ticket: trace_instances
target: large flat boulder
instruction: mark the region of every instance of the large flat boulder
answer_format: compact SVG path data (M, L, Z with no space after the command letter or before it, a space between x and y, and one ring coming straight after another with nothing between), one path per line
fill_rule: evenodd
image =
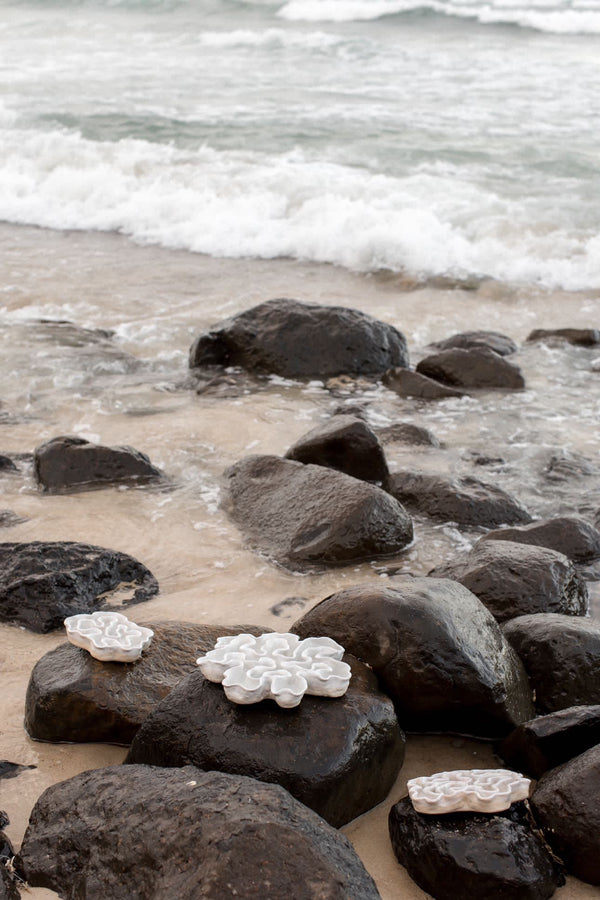
M34 475L39 485L48 492L63 492L89 489L118 484L145 484L162 480L164 474L153 465L147 455L129 446L109 447L92 443L82 438L67 436L59 436L39 446L34 452Z
M303 900L379 900L379 892L347 839L277 785L265 784L253 779L216 772L205 773L190 765L176 770L131 765L91 770L46 789L33 809L21 849L21 871L31 886L49 888L64 897L109 898L116 900L171 898L179 900L223 900L231 897L279 900Z
M535 692L536 706L539 712L544 714L579 705L600 705L600 621L593 619L548 613L535 615L523 615L504 624L503 632L522 660Z
M219 637L241 633L262 634L268 629L245 626L213 626L176 622L147 623L155 633L152 641L139 660L133 663L103 662L96 660L85 650L66 643L45 654L34 667L28 685L25 707L25 728L33 739L52 742L106 742L128 746L144 720L181 680L196 669L196 656L211 651Z
M251 456L237 463L225 473L227 495L224 502L226 508L253 548L285 566L296 568L308 565L336 565L391 555L404 549L413 539L412 521L400 503L379 487L332 469L269 456Z
M43 633L62 627L65 618L75 614L114 608L118 611L123 608L149 599L158 592L158 583L150 571L142 564L129 555L101 547L73 542L50 542L36 541L27 543L0 542L0 621L21 625L33 631Z
M570 560L562 554L544 547L533 546L507 541L486 541L479 543L471 550L433 569L429 574L434 577L449 578L460 582L477 596L500 622L524 615L536 613L557 613L574 616L584 616L588 608L588 591L585 583L579 576Z
M396 499L409 508L425 514L438 521L454 522L460 525L492 527L501 524L513 524L531 521L531 517L524 507L514 498L501 489L471 476L452 479L422 472L406 471L397 471L390 477L388 489Z
M319 465L338 470L356 478L385 486L388 480L389 472L383 448L377 436L362 419L351 415L335 415L300 438L286 451L285 458L308 464Z
M519 390L525 388L525 381L519 368L488 348L479 347L469 349L453 348L440 351L425 358L418 363L416 370L423 375L451 386L462 388L495 388L513 390Z
M534 825L523 803L514 804L507 812L493 814L459 813L440 815L424 815L415 811L409 798L403 798L390 809L389 828L392 845L397 858L420 887L437 900L472 900L478 898L489 900L546 900L565 882L562 870L541 833Z
M209 331L198 336L191 347L189 359L190 368L210 366L239 366L252 372L277 374L288 378L322 378L345 374L365 374L378 375L395 366L409 366L406 339L397 329L358 310L335 306L321 306L288 299L273 299L213 326Z
M564 862L569 873L591 884L600 885L600 743L561 766L550 771L540 780L531 798L531 803L535 815L544 830L548 841Z
M210 683L198 670L181 682L144 722L133 742L126 762L163 766L181 766L192 764L204 770L224 771L279 784L331 824L339 827L382 801L392 787L404 759L404 741L391 700L379 691L376 678L364 665L348 657L346 661L353 666L348 692L336 699L305 695L299 706L293 709L282 709L270 700L248 705L240 705L228 700L221 685Z
M480 539L484 541L491 540L508 541L550 548L563 554L575 562L586 562L600 557L600 531L579 516L558 516L552 518L536 521L524 526L502 528L491 531Z
M530 687L522 665L490 613L474 595L456 582L430 578L397 577L380 584L358 585L335 593L318 604L297 621L291 630L303 637L322 635L331 637L369 665L378 677L382 688L394 701L401 726L410 731L447 732L486 737L504 736L518 724L531 718L533 710Z

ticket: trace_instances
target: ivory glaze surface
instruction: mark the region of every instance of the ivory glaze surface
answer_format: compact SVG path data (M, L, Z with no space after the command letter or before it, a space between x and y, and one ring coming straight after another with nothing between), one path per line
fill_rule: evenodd
M508 809L513 802L526 799L529 794L530 780L515 772L503 769L474 769L442 772L409 780L407 785L410 798L416 811L427 814L441 814L466 811L489 813L499 812Z
M103 661L131 662L137 660L149 645L155 633L151 629L135 624L119 613L98 611L91 614L80 614L69 617L64 620L68 640L73 644L86 650L96 659Z
M305 693L325 697L338 697L343 695L348 687L351 671L349 666L341 660L344 653L343 647L328 637L313 637L302 640L295 634L268 633L257 637L247 634L218 638L214 649L198 659L197 663L204 677L213 682L222 684L228 699L238 704L250 704L272 698L280 707L292 708L298 705Z

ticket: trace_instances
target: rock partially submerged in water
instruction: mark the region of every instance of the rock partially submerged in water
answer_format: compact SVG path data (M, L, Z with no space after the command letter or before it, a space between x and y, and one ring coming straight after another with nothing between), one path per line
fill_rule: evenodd
M594 346L600 344L600 330L588 328L565 328L561 329L536 329L531 332L527 338L528 342L547 341L551 341L567 342L575 345L586 346Z
M335 470L271 456L251 456L237 463L225 473L228 494L226 504L231 516L254 548L286 566L347 564L356 561L390 555L400 551L413 540L412 521L399 502L380 488Z
M534 813L544 832L549 843L564 862L569 873L591 884L600 885L600 743L543 776L532 796L531 801Z
M333 825L339 827L384 800L395 780L404 758L404 741L391 700L379 691L376 678L367 667L350 657L344 658L353 668L348 690L342 697L331 699L306 695L295 709L281 709L271 701L241 706L228 700L220 685L212 684L198 671L189 676L148 716L134 739L126 762L163 766L195 765L202 769L224 771L279 784Z
M120 608L147 600L158 592L158 583L150 571L131 556L105 548L74 542L48 542L37 541L28 543L0 542L0 621L21 625L35 632L45 633L61 627L66 616L102 609ZM129 595L122 600L124 592Z
M20 853L21 869L30 886L50 888L64 897L92 897L128 900L135 898L172 898L176 900L221 900L232 897L283 900L313 900L317 897L335 900L379 900L379 893L348 840L279 786L218 772L203 772L193 766L165 769L134 765L109 767L86 772L48 788L33 809Z
M213 366L240 366L245 369L264 374L275 374L290 378L324 378L344 374L380 374L395 366L408 366L409 362L406 340L397 329L358 310L335 306L322 306L289 299L273 299L215 325L196 339L191 347L189 361L190 368Z
M439 449L442 445L433 433L426 428L414 424L409 422L398 422L388 426L386 426L377 430L378 437L384 444L397 442L415 445L421 445L428 446Z
M316 427L300 438L285 454L285 458L308 464L319 465L338 470L358 479L385 485L388 480L389 472L384 452L379 440L372 430L362 419L349 415L336 415L323 424Z
M536 705L539 712L547 713L579 705L595 705L600 703L600 622L592 619L548 613L536 615L524 615L507 622L503 627L503 631L523 662L535 691Z
M397 858L417 884L437 900L472 900L477 897L492 900L547 900L565 881L562 871L539 830L535 825L524 803L515 804L506 812L489 815L478 813L458 813L447 815L423 815L415 811L409 799L404 797L390 809L389 828L393 848Z
M500 488L470 476L460 478L450 479L437 475L411 471L398 471L391 476L389 484L390 493L410 509L416 510L442 522L454 522L460 525L490 527L501 524L517 524L531 521L531 517L518 501Z
M481 330L457 333L448 338L430 344L431 347L440 350L459 348L468 350L473 349L487 348L502 356L507 356L517 351L517 345L512 339L498 332Z
M382 688L394 700L401 726L411 731L446 732L486 737L502 736L533 715L531 691L521 662L501 633L497 622L477 598L457 582L430 578L394 577L382 583L358 585L331 595L299 619L291 629L302 637L313 634L328 635L370 666L378 677Z
M150 460L145 454L129 446L109 447L92 443L82 438L69 436L59 436L41 445L34 452L34 474L39 485L45 490L51 492L65 492L71 490L82 490L103 486L118 484L144 484L162 480L164 475Z
M562 764L592 747L600 744L600 705L588 705L571 707L536 718L521 725L502 742L497 749L498 755L510 765L536 778L540 778L545 772Z
M433 569L429 574L434 577L453 579L461 583L478 597L500 622L533 613L559 613L572 616L584 616L588 609L588 591L585 583L579 576L570 560L562 554L544 547L531 546L507 541L484 541L478 543L471 551L458 555L452 560Z
M534 522L525 526L499 529L490 532L480 539L484 541L492 540L509 541L548 548L560 552L575 562L583 562L600 558L600 531L579 516L559 516Z
M525 381L519 368L488 348L475 348L469 349L453 348L428 356L420 361L416 368L419 373L445 384L461 388L495 388L511 390L522 390L525 386Z
M33 739L54 742L104 742L129 745L143 721L182 679L196 670L196 655L213 649L216 640L221 636L239 633L259 634L267 630L246 626L211 626L177 622L153 622L154 640L137 663L101 663L82 650L67 642L45 654L36 664L30 677L25 704L25 728Z
M464 392L443 384L417 371L413 371L406 368L395 367L386 372L382 379L383 384L401 397L413 397L426 400L434 400L461 397L465 396Z
M6 827L9 823L9 819L5 812L0 810L0 900L20 900L21 895L9 871L9 866L15 854L15 852L11 842L2 829Z

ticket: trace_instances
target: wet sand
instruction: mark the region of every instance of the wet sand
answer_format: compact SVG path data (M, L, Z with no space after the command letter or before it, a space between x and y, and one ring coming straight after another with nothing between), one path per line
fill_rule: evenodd
M382 561L305 575L290 573L253 554L219 507L219 477L224 468L249 453L281 453L340 404L368 401L373 425L407 420L430 428L446 445L443 451L392 445L387 450L392 469L412 465L451 474L473 473L469 452L501 449L507 464L496 471L474 471L517 494L536 515L574 509L591 516L598 507L598 478L581 485L545 485L540 473L549 454L560 447L595 457L600 435L600 374L590 371L594 353L576 348L535 347L518 355L529 389L519 397L496 396L426 405L400 399L378 386L295 384L273 379L259 392L198 395L187 386L187 351L195 334L220 319L277 295L360 308L397 326L407 335L412 360L423 354L426 343L461 330L480 328L502 331L521 343L533 327L595 327L598 295L517 288L490 282L470 286L428 285L389 272L370 277L326 266L287 261L223 260L135 245L118 235L62 233L0 225L0 336L4 369L0 430L0 453L26 454L52 436L73 433L109 444L129 444L145 452L176 481L173 491L110 489L66 496L46 496L37 491L27 458L16 475L0 474L1 508L12 509L27 521L2 531L3 541L80 540L132 554L153 571L162 587L158 598L130 609L130 617L140 622L174 619L202 623L250 623L286 631L303 609L292 608L279 618L270 609L285 597L303 596L306 609L340 587L380 577ZM38 658L65 640L62 634L38 635L0 624L0 670L2 674L2 727L0 758L38 767L0 782L0 805L12 820L7 832L18 848L33 803L46 787L81 771L122 761L124 748L96 745L51 745L32 742L23 730L23 705L29 674ZM405 792L406 778L451 768L497 765L489 744L457 738L410 737L406 762L387 801L344 828L386 900L425 897L395 861L387 833L387 811ZM421 575L477 536L417 520L415 545L398 558L384 562ZM68 320L81 329L113 329L112 339L95 344L88 332L67 333L38 319ZM554 896L582 900L600 896L599 889L572 880ZM37 888L24 896L35 898L55 895Z

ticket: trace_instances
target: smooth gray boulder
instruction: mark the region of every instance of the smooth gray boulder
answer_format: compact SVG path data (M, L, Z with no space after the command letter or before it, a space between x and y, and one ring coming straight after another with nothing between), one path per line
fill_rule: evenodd
M600 342L600 330L589 328L564 328L562 329L535 329L527 336L527 341L531 342L548 341L553 342L560 341L582 346L597 346Z
M522 390L525 386L525 381L519 368L487 347L467 349L454 348L440 351L421 360L416 367L417 372L428 377L454 387L463 388L495 388L511 390Z
M195 339L190 351L189 368L212 366L239 366L250 371L293 378L324 378L344 374L378 375L395 366L409 366L406 338L394 327L355 309L336 306L322 306L289 299L273 299L215 325Z
M510 338L500 333L493 331L478 330L458 333L429 345L434 349L443 350L455 348L468 349L488 348L501 356L511 355L518 349L516 343Z
M83 490L117 484L145 484L159 481L165 478L161 470L154 466L145 454L129 446L109 447L92 443L79 437L59 436L39 446L34 452L34 474L37 482L47 492L66 492L72 490Z
M544 547L560 552L575 562L586 562L600 557L600 532L579 516L558 516L552 518L536 521L524 526L501 528L490 532L480 539L484 541L495 540L508 541Z

